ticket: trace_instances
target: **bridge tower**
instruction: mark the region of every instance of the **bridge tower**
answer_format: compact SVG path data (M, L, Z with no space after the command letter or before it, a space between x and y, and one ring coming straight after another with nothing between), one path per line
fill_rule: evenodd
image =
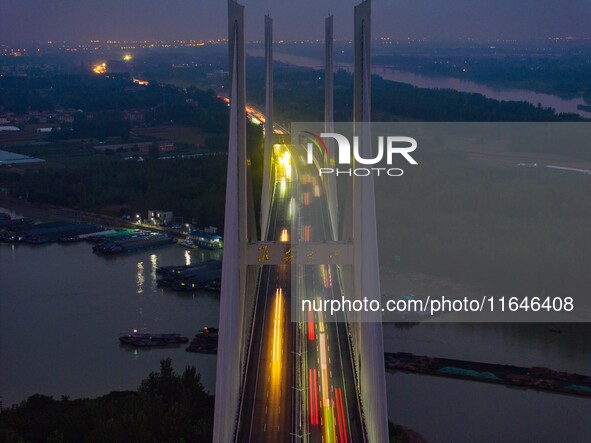
M252 190L247 163L246 134L246 110L244 15L244 7L233 0L228 0L228 27L230 116L224 235L224 256L222 268L222 285L220 298L219 335L215 394L214 427L213 442L232 442L240 399L241 382L245 357L245 320L244 316L247 297L246 279L247 275L246 248L248 243L256 240L256 228L252 198L248 198Z
M273 22L269 15L265 15L265 64L266 68L265 97L265 127L264 148L263 181L262 187L261 210L261 239L266 241L268 220L270 209L270 204L271 194L270 183L272 171L272 160L274 137L273 83Z
M334 45L333 16L329 15L325 20L325 108L324 128L325 132L330 133L334 132ZM329 208L329 213L333 235L333 241L339 237L338 230L338 203L336 177L332 174L323 176L327 193ZM331 162L335 157L335 145L333 140L328 140L327 143L328 154L325 158L324 167L335 167Z
M383 337L381 318L381 312L363 312L358 321L353 323L351 328L356 351L356 360L359 388L365 419L365 426L369 442L388 442L388 425ZM352 219L350 236L354 253L353 265L354 295L357 298L381 300L374 187L373 176L353 177ZM366 0L355 7L354 20L354 133L360 140L360 153L363 158L373 158L372 152L370 123L371 117L371 0Z

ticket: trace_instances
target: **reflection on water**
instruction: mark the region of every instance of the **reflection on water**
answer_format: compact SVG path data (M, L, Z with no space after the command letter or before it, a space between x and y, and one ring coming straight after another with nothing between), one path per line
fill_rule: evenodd
M185 265L187 266L191 265L191 255L189 250L186 250L184 255L185 261Z
M194 365L202 375L202 380L207 390L214 391L215 356L185 352L185 347L152 349L148 352L119 346L118 336L134 329L159 332L177 332L190 337L207 325L218 326L219 295L200 291L190 294L180 294L148 284L147 279L155 280L155 269L161 265L181 265L185 263L185 249L174 245L152 251L106 258L92 253L91 245L82 242L68 245L51 244L41 248L24 245L0 244L0 356L11 356L0 360L0 392L5 406L18 402L35 393L59 396L83 397L103 395L113 390L134 390L151 371L158 371L160 359L170 357L176 370L181 371L187 365ZM216 254L192 254L193 265L202 257L212 259Z
M157 289L157 271L156 273L158 266L158 258L156 254L152 254L150 257L151 267L151 283L152 289L153 291Z
M143 293L144 291L144 284L145 280L144 273L144 269L143 262L138 262L137 265L136 284L136 288L137 288L136 292L138 295Z

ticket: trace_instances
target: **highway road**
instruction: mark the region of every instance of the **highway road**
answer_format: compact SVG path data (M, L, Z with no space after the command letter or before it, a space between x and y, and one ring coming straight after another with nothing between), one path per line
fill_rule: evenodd
M237 442L287 442L304 441L324 443L338 443L361 442L365 440L360 406L356 388L348 327L343 316L340 322L324 322L324 315L320 312L302 313L300 324L292 321L292 277L298 274L298 287L309 298L311 294L317 299L341 297L341 290L336 265L285 265L262 265L257 291L239 420ZM307 165L303 148L277 144L274 149L276 171L267 239L286 243L287 248L294 242L333 240L325 190L314 165Z
M290 301L291 281L291 265L286 263L285 265L263 265L257 291L245 381L239 421L238 442L292 442L292 431L295 427L294 364L294 356L295 324L291 322L291 305ZM292 182L285 168L278 167L276 177L269 221L268 239L282 241L289 245L290 217L289 204L292 192Z
M304 364L308 375L305 392L307 397L306 408L307 424L308 442L361 442L365 441L361 415L361 410L356 389L348 327L342 314L336 321L325 322L323 312L309 312L306 316L304 348ZM317 242L334 240L328 213L328 202L325 190L315 165L307 165L304 148L294 148L294 159L300 176L298 193L301 197L301 241L312 241ZM328 265L303 265L303 289L307 298L325 299L340 298L342 293L337 266Z

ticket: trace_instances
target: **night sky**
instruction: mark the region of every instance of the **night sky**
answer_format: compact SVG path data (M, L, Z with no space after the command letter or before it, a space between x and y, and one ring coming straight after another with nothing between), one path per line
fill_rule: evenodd
M227 0L0 0L0 43L58 40L125 39L212 39L225 37ZM509 39L528 40L559 36L591 37L591 0L373 0L374 35L398 38L415 37L433 40L446 40L469 37L477 39ZM335 15L335 38L340 39L351 39L352 7L359 1L347 0L242 0L247 7L247 39L262 39L263 16L268 10L275 21L275 37L286 40L323 38L323 20L329 10Z

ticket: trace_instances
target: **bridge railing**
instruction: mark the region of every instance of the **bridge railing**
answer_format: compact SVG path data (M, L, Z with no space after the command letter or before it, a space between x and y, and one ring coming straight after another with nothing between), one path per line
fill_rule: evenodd
M237 440L240 421L242 414L242 410L244 394L246 383L246 377L250 356L250 347L254 331L255 314L258 302L258 293L260 286L262 274L262 266L260 266L258 271L257 280L255 287L255 293L253 307L250 314L251 319L249 328L250 332L247 340L245 344L245 353L243 359L243 364L241 377L242 379L241 387L239 397L239 403L237 411L237 416L234 424L233 441Z
M359 412L361 419L361 423L363 427L363 433L365 442L368 442L368 433L366 423L366 419L363 406L363 402L360 391L360 383L359 372L354 357L356 354L355 344L353 343L350 325L345 313L343 313L345 317L345 322L347 341L349 348L349 352L354 378L354 382ZM337 276L342 294L344 295L344 286L340 267L337 267Z

